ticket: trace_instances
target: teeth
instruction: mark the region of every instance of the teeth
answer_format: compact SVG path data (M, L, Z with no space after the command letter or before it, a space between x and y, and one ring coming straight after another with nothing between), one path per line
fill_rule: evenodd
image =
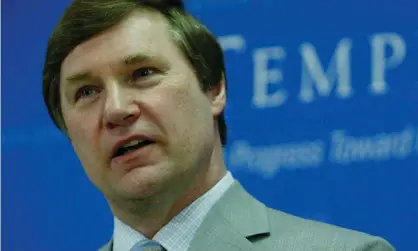
M126 144L122 146L124 147L128 147L136 145L143 142L145 140L134 140L129 142Z

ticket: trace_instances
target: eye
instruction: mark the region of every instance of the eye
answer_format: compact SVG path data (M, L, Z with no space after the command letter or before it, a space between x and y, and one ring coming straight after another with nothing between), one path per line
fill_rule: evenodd
M89 97L97 93L98 91L96 87L90 86L85 86L78 89L78 90L75 95L75 101L78 101L80 99Z
M140 68L133 71L132 76L132 80L135 80L148 77L156 73L157 71L156 69L148 67L143 67L145 68Z

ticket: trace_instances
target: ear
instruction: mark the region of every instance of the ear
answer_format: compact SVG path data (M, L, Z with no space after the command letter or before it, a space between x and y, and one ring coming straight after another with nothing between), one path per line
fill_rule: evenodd
M219 116L224 110L226 105L226 88L225 79L223 75L221 79L221 80L217 86L213 87L207 91L208 98L211 105L212 110L212 114L215 116Z

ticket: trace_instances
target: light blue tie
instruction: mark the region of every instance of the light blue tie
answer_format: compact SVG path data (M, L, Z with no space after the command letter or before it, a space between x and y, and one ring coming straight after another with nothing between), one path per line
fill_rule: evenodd
M131 251L165 251L165 250L159 243L155 241L145 240L146 241L142 241L134 245L130 250Z

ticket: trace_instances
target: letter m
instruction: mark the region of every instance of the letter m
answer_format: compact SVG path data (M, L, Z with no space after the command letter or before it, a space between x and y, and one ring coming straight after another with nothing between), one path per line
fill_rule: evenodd
M336 84L336 95L340 98L347 98L351 96L353 92L350 81L350 61L351 41L348 39L342 39L338 44L331 59L326 71L323 68L313 45L309 43L303 43L300 47L299 51L301 55L302 65L301 88L299 94L299 99L304 102L307 103L311 102L315 100L315 94L314 89L315 87L318 95L324 97L328 97Z

